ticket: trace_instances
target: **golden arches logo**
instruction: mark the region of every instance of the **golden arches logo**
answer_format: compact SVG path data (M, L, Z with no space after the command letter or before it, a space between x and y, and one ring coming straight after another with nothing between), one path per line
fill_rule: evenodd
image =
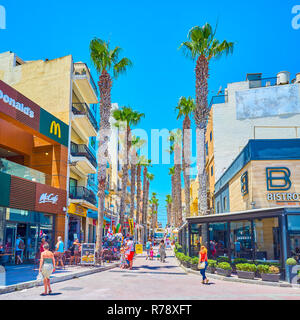
M61 133L60 124L55 122L56 121L52 121L50 128L50 133L52 134L54 130L54 135L58 135L59 138L61 138Z

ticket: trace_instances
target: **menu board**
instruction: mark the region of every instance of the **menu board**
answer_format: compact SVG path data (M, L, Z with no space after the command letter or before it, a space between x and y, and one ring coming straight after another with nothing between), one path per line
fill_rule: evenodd
M95 243L83 243L81 246L81 264L88 265L95 264Z

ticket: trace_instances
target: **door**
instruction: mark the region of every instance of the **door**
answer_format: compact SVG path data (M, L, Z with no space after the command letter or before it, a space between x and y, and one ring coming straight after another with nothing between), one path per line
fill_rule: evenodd
M30 259L35 259L37 251L38 239L38 226L36 225L28 225L28 233L27 237L26 250L27 258Z
M21 257L22 260L26 260L27 258L27 241L26 243L27 235L27 224L22 223L18 223L17 226L17 236L21 236L20 237L23 241L25 245L25 250L24 248L23 253Z
M8 261L12 263L15 261L15 250L16 234L17 226L16 224L8 223L6 224L5 233L5 240L4 244L5 248L5 253L8 254Z

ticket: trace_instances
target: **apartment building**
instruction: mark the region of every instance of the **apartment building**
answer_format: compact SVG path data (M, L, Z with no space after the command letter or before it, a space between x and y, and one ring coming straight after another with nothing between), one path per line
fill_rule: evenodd
M215 202L215 193L221 190L215 190L215 185L234 160L246 145L250 139L289 139L298 138L300 133L300 76L299 72L292 80L290 72L279 72L276 77L264 78L261 73L251 74L247 74L246 81L237 82L228 84L226 89L218 96L212 97L206 135L206 168L208 180L208 204L211 209L209 213L218 212L224 212L228 198L221 202L218 208Z
M23 94L34 101L67 125L69 129L67 186L68 196L68 206L65 225L66 240L70 243L76 238L87 242L89 238L89 231L94 229L95 221L87 216L88 210L97 211L97 198L93 189L88 187L88 174L97 174L97 163L95 153L90 150L90 137L96 137L99 129L99 119L97 115L98 91L88 67L84 62L74 63L71 55L51 60L24 61L11 51L0 54L0 78Z

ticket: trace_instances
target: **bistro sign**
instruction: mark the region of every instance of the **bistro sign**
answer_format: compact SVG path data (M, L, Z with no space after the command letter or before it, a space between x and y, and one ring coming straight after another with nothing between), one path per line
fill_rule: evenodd
M267 191L285 191L290 189L292 185L291 178L290 180L291 173L289 169L285 167L266 167L266 173ZM274 193L268 192L267 195L267 201L274 201L283 202L287 201L294 202L300 202L300 193L292 192L294 193L288 192L278 192Z

